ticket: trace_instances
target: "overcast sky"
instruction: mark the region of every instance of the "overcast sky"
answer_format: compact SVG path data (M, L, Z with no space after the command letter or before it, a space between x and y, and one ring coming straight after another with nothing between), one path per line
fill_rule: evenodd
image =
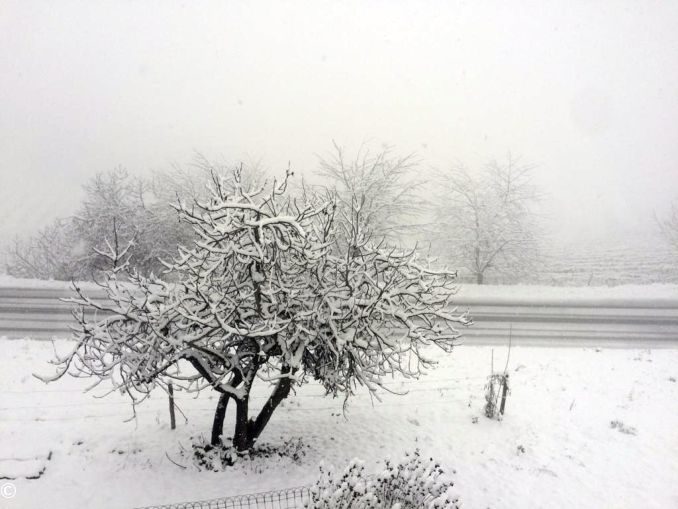
M566 1L477 2L379 1L343 2L127 1L0 1L0 238L45 224L56 216L70 214L77 205L81 184L93 174L120 165L138 173L190 161L194 150L232 160L259 158L272 170L291 165L306 174L315 168L316 154L328 151L332 140L352 148L366 140L393 145L400 152L418 152L424 168L448 168L458 161L473 166L512 152L535 164L557 230L570 235L651 226L653 210L664 211L678 193L678 2Z

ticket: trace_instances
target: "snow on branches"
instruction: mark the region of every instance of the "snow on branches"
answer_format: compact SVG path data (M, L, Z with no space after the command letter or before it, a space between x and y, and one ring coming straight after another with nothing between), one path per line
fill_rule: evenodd
M454 272L432 270L427 264L419 264L416 254L384 251L366 241L359 228L343 228L353 233L347 249L336 242L335 203L307 193L295 200L288 191L289 170L283 180L259 187L242 185L241 171L235 171L231 182L216 174L209 187L209 199L188 204L182 201L175 205L180 220L191 225L195 234L193 246L179 247L176 259L167 263L163 278L141 276L127 263L108 271L102 284L109 298L105 301L93 301L76 286L75 315L79 323L76 346L68 356L58 359L59 371L50 381L68 373L111 381L114 389L127 391L136 403L157 386L163 387L170 379L182 390L198 391L209 386L221 394L214 421L212 442L219 442L228 400L233 400L237 410L234 443L240 451L252 447L278 405L289 393L293 385L315 377L329 393L351 395L359 384L375 393L384 376L396 373L415 378L434 362L424 354L424 347L434 345L449 353L460 335L455 326L470 324L467 314L452 310L450 299L455 294ZM267 402L254 420L249 418L248 406L250 390L256 378L276 384Z

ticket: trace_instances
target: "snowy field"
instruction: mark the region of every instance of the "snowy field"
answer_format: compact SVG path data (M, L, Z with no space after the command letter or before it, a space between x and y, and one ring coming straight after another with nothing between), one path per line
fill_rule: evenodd
M322 397L322 390L312 383L302 388L278 410L259 441L277 444L288 438L302 439L301 458L244 461L224 472L199 471L181 456L182 447L188 447L193 435L208 434L216 398L206 392L197 400L178 394L178 403L188 422L179 413L177 430L169 430L166 396L160 393L140 407L137 419L125 423L131 414L129 402L118 393L101 400L82 392L88 381L71 379L46 386L30 375L34 372L49 373L52 345L46 341L1 340L4 363L0 375L0 477L15 477L16 497L0 500L2 508L118 508L205 499L313 483L321 460L342 468L354 456L366 460L369 471L378 469L377 461L390 456L395 459L415 447L438 458L448 470L455 469L457 486L466 508L678 508L678 350L513 347L509 364L512 388L503 422L491 421L483 416L483 387L490 368L491 347L462 346L419 382L392 381L391 389L410 391L404 396L385 394L381 403L372 403L367 395L352 400L344 417L341 401ZM506 348L494 348L495 367L504 367ZM261 387L252 404L262 403L266 387ZM67 341L58 341L57 349L69 348ZM187 467L176 466L168 458Z

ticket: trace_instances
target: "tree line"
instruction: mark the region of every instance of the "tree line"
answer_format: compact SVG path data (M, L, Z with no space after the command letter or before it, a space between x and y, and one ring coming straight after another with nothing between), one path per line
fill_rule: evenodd
M540 197L533 178L534 168L511 156L489 162L482 168L471 169L460 165L422 178L423 162L414 154L401 154L389 147L374 148L366 145L351 153L335 143L330 151L319 159L313 184L294 180L289 193L297 198L311 191L332 197L337 207L338 240L351 238L350 224L358 228L376 244L414 248L434 256L441 262L458 269L478 283L484 283L488 276L518 276L532 270L539 257L539 242L542 236L536 208ZM125 258L143 276L159 275L167 270L162 261L172 259L179 246L190 246L196 239L190 224L177 215L172 205L182 200L191 204L210 195L214 175L221 175L227 183L233 168L198 155L189 167L174 167L143 178L119 168L97 174L84 185L84 197L73 217L57 219L33 235L15 239L8 252L6 272L17 277L62 280L94 280L106 270L113 268L122 261L111 254L125 248ZM241 178L249 184L264 185L268 176L257 164L249 164L239 168Z

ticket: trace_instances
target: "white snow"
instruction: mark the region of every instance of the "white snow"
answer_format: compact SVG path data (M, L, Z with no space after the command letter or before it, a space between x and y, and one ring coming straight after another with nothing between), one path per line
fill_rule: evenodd
M19 278L5 274L0 274L0 288L20 288L43 289L50 289L70 291L72 290L72 283L68 281L44 280L38 279ZM81 288L92 289L100 289L99 286L92 282L79 282L77 283Z
M492 302L516 305L523 302L566 305L575 303L594 302L598 305L610 306L619 305L628 302L641 302L647 305L651 301L661 301L678 304L678 284L658 284L640 285L560 287L533 285L488 285L460 284L457 299L469 304L477 302L482 303Z
M195 500L309 484L317 477L320 460L342 468L354 457L363 458L369 471L377 472L378 460L389 457L396 459L416 447L440 460L446 470L456 469L457 488L467 508L640 508L678 507L678 350L551 348L513 347L509 366L511 389L503 422L491 421L483 417L483 387L489 374L491 347L463 346L441 360L441 366L419 381L392 380L391 389L410 391L406 396L382 394L383 403L372 403L367 395L353 399L344 417L341 399L324 398L319 386L310 383L281 405L260 440L279 444L283 439L301 437L310 449L299 465L287 459L258 460L218 473L178 468L165 455L181 463L180 448L189 446L191 435L208 434L216 396L206 392L196 399L178 393L177 400L189 423L178 413L178 430L169 430L166 397L160 392L139 408L136 421L124 422L132 414L127 400L117 393L100 400L80 392L90 381L69 378L47 386L31 376L31 372L49 373L52 348L50 342L0 339L4 361L0 376L0 459L0 476L27 474L17 460L42 459L47 468L39 480L16 479L16 498L1 501L7 508L68 508L79 507L116 508ZM267 387L256 387L252 406L262 405ZM506 348L494 348L495 366L502 366ZM62 352L70 344L62 339L56 346Z

